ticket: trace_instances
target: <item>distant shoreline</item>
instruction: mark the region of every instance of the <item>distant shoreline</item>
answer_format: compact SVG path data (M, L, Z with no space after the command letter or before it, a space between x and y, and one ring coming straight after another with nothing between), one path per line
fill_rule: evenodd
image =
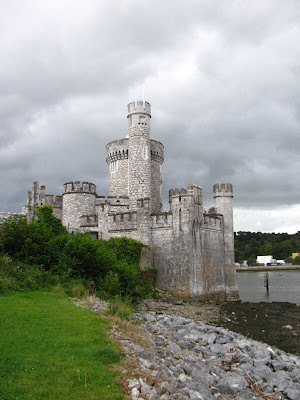
M291 271L300 270L300 265L296 265L292 266L259 266L241 267L236 267L236 271L238 272L251 271L274 271L287 270Z

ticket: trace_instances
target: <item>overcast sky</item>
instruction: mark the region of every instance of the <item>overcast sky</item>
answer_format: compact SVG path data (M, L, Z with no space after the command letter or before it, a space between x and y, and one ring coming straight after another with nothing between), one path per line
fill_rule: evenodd
M105 144L127 135L127 103L145 96L152 106L151 137L165 144L165 161L163 167L163 190L166 207L168 189L195 183L203 187L205 206L213 205L212 187L215 182L230 182L234 184L235 230L268 231L296 233L300 228L300 0L281 0L122 0L12 0L0 2L0 194L0 211L20 212L26 201L26 192L35 180L47 186L47 193L61 194L63 183L72 180L86 180L96 184L98 194L108 195L108 168L105 161Z

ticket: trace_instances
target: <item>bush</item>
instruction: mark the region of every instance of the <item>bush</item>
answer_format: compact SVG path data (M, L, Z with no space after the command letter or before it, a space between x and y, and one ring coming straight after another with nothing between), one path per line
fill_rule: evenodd
M117 297L116 298L110 301L109 304L108 308L105 312L109 315L113 315L126 320L130 320L133 313L132 307L131 304L131 300L127 298L121 299Z
M117 261L115 254L108 249L103 241L98 241L92 238L89 233L84 234L80 233L68 234L54 238L51 242L52 256L52 270L59 274L68 273L73 277L80 277L96 281L100 277L104 277L109 270L113 269Z
M149 281L145 282L145 274L140 271L139 262L142 249L144 245L140 242L125 237L121 238L112 238L107 241L93 239L89 233L68 233L60 220L54 217L50 206L42 206L37 209L38 219L28 224L25 217L12 216L0 222L0 252L9 254L22 268L16 270L14 266L9 265L10 273L2 274L0 290L16 290L24 288L35 289L47 282L64 286L67 292L72 295L74 289L77 293L80 285L87 287L89 282L98 282L97 287L104 297L109 298L116 296L129 297L135 302L140 298L149 296L153 291L153 286ZM77 289L72 288L75 284L79 285Z
M102 298L104 299L108 299L114 297L119 294L121 293L121 284L119 278L118 273L111 271L109 271L105 276L104 278L100 278L97 285L99 290L97 294Z
M37 266L29 266L24 263L18 262L12 260L6 256L0 256L0 292L16 291L31 290L35 290L46 284L44 272L40 270Z
M137 266L139 265L140 258L142 249L144 245L140 242L130 238L123 237L121 238L110 238L106 243L108 247L116 254L118 260L122 260L128 262L129 264L133 264Z

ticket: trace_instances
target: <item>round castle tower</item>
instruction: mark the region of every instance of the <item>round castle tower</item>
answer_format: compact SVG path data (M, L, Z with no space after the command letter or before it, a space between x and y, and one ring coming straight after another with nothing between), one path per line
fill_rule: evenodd
M127 137L123 139L112 141L106 145L106 161L109 167L109 196L128 196L130 199L130 207L133 211L137 206L136 199L148 197L152 200L150 208L152 213L160 212L162 208L162 199L161 188L162 184L161 171L161 166L164 160L164 147L161 143L150 138L150 129L151 107L148 102L139 101L128 104L128 116L129 132Z
M124 137L124 139L112 141L106 145L106 161L109 167L109 196L128 196L128 139Z
M81 222L80 217L84 215L91 215L95 213L96 186L92 183L86 182L82 182L76 181L74 182L68 182L63 185L62 212L62 222L65 227L70 231L79 229Z
M225 277L226 291L229 296L235 296L238 292L236 284L236 279L234 247L233 213L233 185L230 183L218 183L213 186L215 207L217 208L217 213L223 215L224 221L224 229L225 251L225 259L226 263L225 272Z

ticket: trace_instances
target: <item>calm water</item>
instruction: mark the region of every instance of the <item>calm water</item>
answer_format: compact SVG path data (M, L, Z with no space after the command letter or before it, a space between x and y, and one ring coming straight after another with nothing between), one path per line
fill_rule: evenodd
M237 279L241 301L258 302L273 302L271 301L283 302L300 303L300 271L275 271L269 272L269 294L266 293L266 289L264 286L264 278L265 272L237 272Z

